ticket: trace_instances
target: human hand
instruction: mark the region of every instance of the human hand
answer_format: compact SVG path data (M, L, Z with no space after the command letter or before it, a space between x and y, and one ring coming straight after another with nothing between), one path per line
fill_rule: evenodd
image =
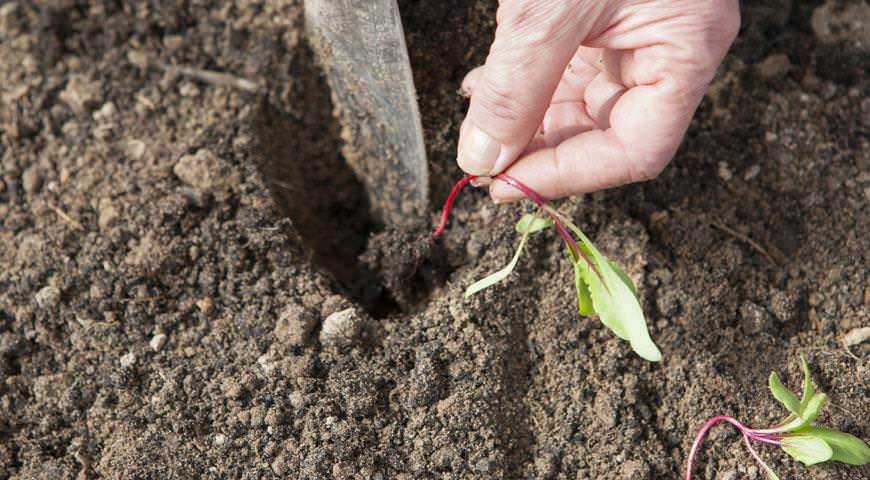
M505 171L548 198L557 198L655 178L672 158L708 85L739 29L738 0L530 0L502 0L498 9L496 37L484 65L469 72L462 87L471 97L470 107L460 132L458 163L469 174L489 176ZM496 202L520 199L523 194L496 179L489 189Z

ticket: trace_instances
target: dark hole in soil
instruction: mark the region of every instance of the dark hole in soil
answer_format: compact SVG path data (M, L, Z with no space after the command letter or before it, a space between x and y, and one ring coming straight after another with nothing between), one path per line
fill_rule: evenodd
M341 155L340 127L331 114L333 109L328 86L310 48L303 44L296 55L291 76L294 80L289 100L289 111L267 104L262 107L256 127L259 168L282 214L293 221L316 265L330 273L336 281L340 290L359 303L373 316L382 317L397 310L397 305L382 285L373 271L358 260L365 249L369 235L383 227L380 219L374 217L363 185Z

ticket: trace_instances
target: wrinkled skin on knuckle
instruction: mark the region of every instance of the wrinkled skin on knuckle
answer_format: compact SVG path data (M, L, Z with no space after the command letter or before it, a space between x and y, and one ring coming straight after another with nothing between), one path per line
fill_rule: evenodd
M582 2L578 0L509 0L501 3L498 9L497 16L498 29L496 44L502 38L506 44L504 48L521 48L526 49L531 53L565 35L570 35L579 17L578 7Z
M507 122L515 122L528 112L530 107L524 104L515 94L512 84L516 81L512 75L495 72L486 72L491 74L488 79L477 87L473 99L479 106L496 120Z
M710 54L715 68L735 39L739 32L741 19L737 0L709 0L705 2L703 11L698 15L699 29L703 47Z

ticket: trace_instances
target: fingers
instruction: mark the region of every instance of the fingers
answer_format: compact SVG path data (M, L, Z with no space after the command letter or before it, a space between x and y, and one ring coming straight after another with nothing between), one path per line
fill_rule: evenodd
M577 51L580 60L602 72L586 85L582 100L590 119L601 128L579 133L559 143L531 151L506 170L548 199L588 192L653 178L659 174L677 150L694 112L739 27L739 14L736 0L727 0L720 5L703 2L691 3L689 10L679 9L680 16L659 9L647 11L620 23L588 44L593 48L582 47ZM521 194L502 182L494 181L489 189L495 201L510 201L520 198Z
M629 180L627 172L631 171L630 161L623 152L623 147L611 131L590 130L565 141L554 147L539 149L522 158L505 172L521 181L547 199L552 199L624 184ZM498 203L515 201L524 198L522 193L506 184L497 180L490 185L490 195Z
M591 120L601 129L605 129L610 127L610 115L613 108L621 96L626 90L625 86L619 83L612 81L606 73L602 72L595 76L584 91L584 98L587 113Z
M507 173L524 182L546 198L556 198L589 192L653 178L658 175L676 151L700 99L700 93L682 91L677 82L663 81L656 84L636 87L622 94L614 105L610 115L611 128L590 130L563 141L554 147L539 149L522 158L508 169ZM523 198L521 194L503 182L495 181L490 188L491 196L497 201L504 202Z
M499 7L499 22L494 43L484 66L469 77L462 87L473 91L468 113L460 133L458 160L460 167L471 175L490 175L502 171L522 154L540 125L565 68L595 21L595 16L588 13L587 2L572 1L550 2L545 6L533 2L505 1Z
M541 136L546 146L553 147L565 140L581 133L597 127L593 119L588 115L586 105L582 102L565 102L552 104L545 115L542 126Z

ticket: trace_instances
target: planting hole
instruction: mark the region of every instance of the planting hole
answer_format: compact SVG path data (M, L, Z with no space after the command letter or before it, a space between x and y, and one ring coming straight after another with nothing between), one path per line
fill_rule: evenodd
M259 168L282 215L291 219L316 265L331 274L340 290L359 303L374 316L380 317L395 311L396 305L372 271L359 261L370 235L382 227L383 222L372 213L365 188L341 155L340 127L331 114L333 108L328 87L310 49L304 45L296 52L289 98L281 103L288 106L279 108L269 104L261 108L256 128Z

